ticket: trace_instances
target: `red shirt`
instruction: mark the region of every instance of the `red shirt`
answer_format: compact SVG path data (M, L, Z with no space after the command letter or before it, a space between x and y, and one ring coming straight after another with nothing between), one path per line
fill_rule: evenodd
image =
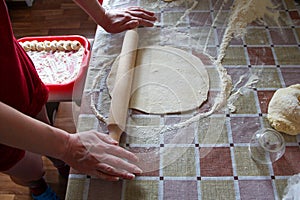
M31 60L23 49L16 40L13 34L12 28L5 0L0 0L0 101L18 110L23 113L32 117L36 116L40 111L43 105L47 102L48 96L48 91L46 87L40 79ZM24 151L4 145L0 144L0 171L8 170L24 156Z

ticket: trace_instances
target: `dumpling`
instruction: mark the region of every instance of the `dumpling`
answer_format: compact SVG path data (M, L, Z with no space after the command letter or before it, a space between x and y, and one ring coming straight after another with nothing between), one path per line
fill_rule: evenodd
M25 51L27 52L31 50L31 46L29 41L24 41L26 42L20 42L20 44Z
M54 40L50 42L50 47L52 51L56 51L57 49L57 42L58 41Z
M65 42L63 41L58 41L57 44L57 50L61 51L65 51Z
M38 42L37 40L34 40L30 42L30 48L32 51L36 51L36 46Z
M44 42L38 42L36 45L36 50L39 51L44 51L45 49L45 47Z
M80 49L81 45L82 44L78 41L72 41L71 46L73 50L78 51Z
M72 46L71 48L72 42L69 40L65 41L64 42L64 46L65 50L70 51L72 50Z
M48 51L52 50L51 49L51 42L46 40L47 41L44 41L45 50Z

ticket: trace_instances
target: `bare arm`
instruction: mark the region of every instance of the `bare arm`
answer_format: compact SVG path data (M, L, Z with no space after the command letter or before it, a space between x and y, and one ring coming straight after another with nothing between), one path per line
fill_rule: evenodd
M130 179L134 178L134 173L141 173L141 170L135 165L123 160L125 159L132 162L137 161L137 157L130 152L118 146L117 142L113 140L107 135L94 131L83 132L79 134L70 134L62 130L48 125L25 115L1 102L0 103L0 143L26 150L43 155L51 156L62 160L78 171L104 179L111 180L118 180L119 177Z
M16 147L21 149L25 149L32 152L50 156L57 157L63 153L67 144L70 135L66 132L60 129L55 128L48 125L44 123L25 115L1 102L0 103L0 142L7 145ZM53 148L53 144L57 144L57 148Z
M91 17L92 17L95 22L102 27L108 32L112 33L116 33L135 28L139 26L144 26L151 27L156 19L153 12L147 11L139 7L131 7L124 9L112 10L106 11L102 6L97 0L72 0L77 4Z

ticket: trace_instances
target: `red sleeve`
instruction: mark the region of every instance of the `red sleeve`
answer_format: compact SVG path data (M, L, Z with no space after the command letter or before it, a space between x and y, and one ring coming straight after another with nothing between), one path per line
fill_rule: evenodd
M48 96L48 91L46 87L42 82L39 77L31 60L27 54L14 38L10 21L9 17L4 0L1 0L0 11L0 87L0 101L1 101L27 115L34 116L41 110L42 106L46 103Z
M0 101L12 107L29 116L34 116L38 114L42 107L46 103L48 96L48 91L46 87L39 78L32 62L26 53L14 38L5 0L0 0ZM5 171L9 169L22 159L26 151L0 144L0 171Z

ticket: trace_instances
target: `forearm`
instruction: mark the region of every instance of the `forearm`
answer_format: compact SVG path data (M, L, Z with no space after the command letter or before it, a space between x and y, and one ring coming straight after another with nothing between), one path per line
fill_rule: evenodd
M25 115L1 102L0 103L0 143L26 150L43 155L46 155L58 158L66 151L69 138L69 134L64 131L48 125L44 123Z
M105 16L105 10L98 1L99 0L72 0L85 11L97 24L101 26L103 25L103 21Z

